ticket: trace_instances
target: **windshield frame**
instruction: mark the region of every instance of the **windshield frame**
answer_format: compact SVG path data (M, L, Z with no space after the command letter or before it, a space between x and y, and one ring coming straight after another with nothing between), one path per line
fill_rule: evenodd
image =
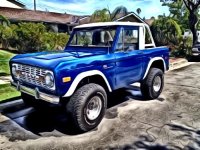
M72 33L67 44L66 45L65 50L69 49L70 47L72 48L76 48L76 47L85 49L86 48L92 48L107 49L112 49L112 47L113 47L116 40L117 33L118 29L118 26L104 26L100 27L96 27L80 28L74 28ZM99 45L94 46L90 46L76 45L71 45L71 43L74 37L78 31L83 31L92 30L90 31L94 30L98 30L96 29L108 29L109 31L109 29L113 30L111 29L115 30L115 34L113 38L113 43L109 46L110 45L106 46L97 46Z

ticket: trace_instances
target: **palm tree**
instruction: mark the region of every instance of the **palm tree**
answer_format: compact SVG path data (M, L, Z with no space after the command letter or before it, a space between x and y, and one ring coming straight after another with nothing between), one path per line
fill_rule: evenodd
M105 8L101 10L97 10L93 13L91 18L91 22L104 22L113 21L119 18L128 14L128 12L127 8L123 6L118 6L120 7L115 8L115 10L111 13L109 9Z
M136 13L137 11L137 13L139 16L141 12L141 8L137 8Z
M127 8L123 6L118 6L120 7L116 7L115 9L111 14L111 20L113 21L119 18L128 14L128 12Z
M105 22L110 21L110 17L109 10L105 8L101 10L97 10L92 14L91 18L91 22Z

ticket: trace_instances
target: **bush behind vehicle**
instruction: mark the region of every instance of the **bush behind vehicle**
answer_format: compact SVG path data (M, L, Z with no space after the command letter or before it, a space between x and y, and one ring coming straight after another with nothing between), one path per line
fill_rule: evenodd
M60 49L64 47L67 42L69 38L69 35L65 33L62 33L48 32L46 27L44 24L40 23L20 23L17 25L13 24L9 25L0 25L0 45L1 43L3 49L9 49L10 47L16 49L21 53L31 52L35 52L47 50Z

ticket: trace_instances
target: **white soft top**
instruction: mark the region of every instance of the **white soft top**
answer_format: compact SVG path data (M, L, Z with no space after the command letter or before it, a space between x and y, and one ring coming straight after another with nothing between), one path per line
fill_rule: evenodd
M131 22L101 22L99 23L92 23L80 25L75 27L75 29L78 28L84 28L93 27L108 26L145 26L147 25L143 23Z

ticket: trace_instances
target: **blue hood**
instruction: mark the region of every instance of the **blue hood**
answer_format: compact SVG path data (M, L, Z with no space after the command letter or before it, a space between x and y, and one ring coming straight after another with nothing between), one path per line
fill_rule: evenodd
M71 61L77 59L79 59L85 57L102 54L102 52L97 52L93 53L86 51L78 52L68 51L70 52L65 51L59 52L61 51L55 51L53 52L42 52L38 53L26 54L17 55L11 59L11 63L13 63L13 62L22 64L34 66L42 68L47 69L53 70L56 66L63 62Z

